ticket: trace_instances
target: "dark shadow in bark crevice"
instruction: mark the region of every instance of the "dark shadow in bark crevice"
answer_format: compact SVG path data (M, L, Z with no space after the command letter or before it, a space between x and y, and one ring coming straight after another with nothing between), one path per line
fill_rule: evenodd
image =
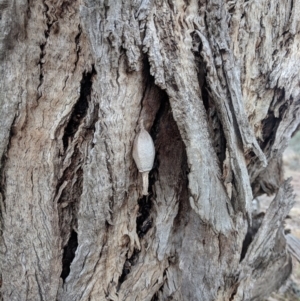
M143 96L140 118L143 118L147 128L154 142L156 154L153 167L149 174L149 188L147 196L143 196L137 200L139 207L136 222L136 232L141 240L148 240L147 232L155 225L158 206L156 198L157 198L155 187L159 185L169 194L173 189L172 196L176 204L181 194L182 186L187 190L186 181L181 182L182 173L187 180L187 170L181 171L182 163L183 160L187 165L185 146L183 142L178 128L173 116L168 96L166 92L157 87L154 83L154 79L146 70L145 74L148 86ZM126 279L132 268L138 260L139 256L139 251L135 250L133 255L125 261L122 274L119 279L118 290ZM150 68L147 62L145 70ZM157 101L153 101L154 96ZM157 181L162 182L158 185Z
M262 223L265 214L262 212L253 217L252 221L252 225L250 226L249 227L244 240L243 243L241 255L240 259L240 263L243 260L246 254L249 247L252 242Z
M136 249L134 249L132 256L125 261L122 272L121 277L120 275L117 287L117 290L118 292L122 284L126 279L126 276L131 272L131 268L136 265L137 261L138 263L139 255L140 251Z
M136 222L137 228L137 233L140 238L144 237L148 231L152 226L153 221L151 215L152 203L155 197L155 191L152 190L157 180L157 174L159 166L158 153L157 136L160 130L160 124L162 116L166 113L166 110L169 110L169 104L166 107L166 103L169 103L168 99L166 92L162 90L154 84L154 78L150 74L150 66L148 61L146 57L144 59L144 76L146 79L146 88L143 94L141 115L144 120L145 125L151 122L149 132L153 140L155 148L155 158L154 162L153 167L149 174L149 188L147 196L142 196L138 201L139 209ZM152 102L153 101L152 97L156 97L156 101ZM159 104L159 107L156 106Z
M271 146L272 145L275 138L276 132L281 120L281 118L277 118L275 117L273 112L269 110L268 115L262 122L263 128L263 141L261 141L260 145L263 150L265 150Z
M144 70L143 75L145 79L145 89L142 96L140 118L143 118L145 128L146 128L153 139L157 154L157 148L155 144L156 137L159 130L158 127L159 122L164 110L164 100L167 96L165 92L159 89L154 83L154 79L150 74L150 66L148 61L145 56L144 61ZM153 205L153 200L155 197L155 192L153 188L157 179L157 170L159 163L156 155L153 166L153 167L149 174L149 182L148 195L146 196L142 195L137 201L139 208L136 220L136 233L141 240L146 235L153 225L152 209ZM140 251L135 248L132 256L125 261L122 272L117 285L117 291L119 291L123 282L125 281L132 268L138 261ZM137 179L141 185L141 177L139 173L136 173ZM160 104L158 108L158 101L160 101Z
M75 72L78 63L81 50L80 43L80 38L82 33L82 29L80 24L78 24L78 33L75 37L76 53L76 60L74 64L74 70Z
M275 87L273 99L266 118L262 121L262 131L263 141L260 141L260 145L263 151L265 152L272 147L273 142L274 142L277 130L280 123L288 105L286 101L285 100L285 89L283 88L279 88ZM275 109L279 105L280 105L279 109Z
M70 265L74 257L77 246L77 229L79 204L83 188L83 166L85 159L84 155L86 147L93 148L92 140L95 132L95 125L98 119L99 106L93 102L91 98L93 78L96 72L93 66L90 72L84 72L80 84L81 88L80 92L80 96L73 109L72 113L64 131L64 135L62 139L64 148L64 153L62 157L63 164L57 168L62 169L59 174L61 175L57 184L55 201L57 202L59 221L60 233L62 240L62 248L64 248L64 253L62 263L62 267L63 271L61 276L64 280L68 275L70 271Z
M166 284L167 280L167 268L166 268L163 273L163 278L164 280L162 284L155 294L153 296L151 300L152 301L158 301L160 300L159 297L160 294L163 294L164 286ZM170 296L169 295L167 300L173 300L173 298L174 297Z
M67 125L65 129L64 135L62 139L63 141L64 150L66 150L73 139L75 134L87 113L88 108L91 97L91 93L93 81L93 76L97 73L93 65L91 72L84 72L82 79L80 83L80 96L73 109L71 116Z
M149 175L149 188L147 196L143 196L138 199L139 208L136 221L136 231L140 239L144 237L152 226L151 209L152 208L153 194L152 188L156 180L153 174L153 168ZM136 265L138 261L140 252L138 249L134 249L133 253L130 258L127 259L124 264L121 276L120 275L117 287L118 292L122 284L126 279L127 275L131 272L131 268ZM156 164L154 162L154 167ZM156 162L156 157L155 160Z
M96 73L93 65L90 72L84 72L80 85L81 86L79 99L74 106L73 111L67 124L64 131L64 135L62 139L65 152L62 160L66 158L67 153L71 153L68 164L63 171L57 185L56 198L58 205L59 222L61 231L62 241L62 246L64 247L70 234L73 229L77 229L77 214L79 205L79 201L82 193L83 174L82 165L84 163L84 159L82 156L81 143L79 146L79 140L81 139L74 140L75 136L83 138L80 140L92 141L95 126L98 116L98 106L93 107L93 111L89 112L91 114L89 123L88 125L85 118L88 112L91 101L91 97L93 77ZM78 133L79 128L83 123L85 125Z
M158 153L158 147L156 142L157 138L160 128L160 122L162 117L165 112L166 108L167 94L162 90L160 95L161 103L160 107L156 114L153 124L150 131L150 134L154 142L156 154L153 167L149 174L149 193L147 196L143 196L138 200L139 208L138 214L136 222L137 226L137 235L141 238L145 235L152 226L153 221L150 214L152 206L153 199L156 197L153 188L157 180L157 176L159 165L159 160L157 155Z
M75 256L76 251L78 246L78 242L77 233L73 230L67 244L64 248L63 256L62 261L62 272L60 277L65 281L65 280L68 276L70 272L70 267L73 260Z
M58 189L62 189L61 193L57 201L58 205L59 222L62 240L62 246L65 246L66 240L70 234L71 229L77 229L77 214L79 207L79 201L82 193L83 185L83 173L82 166L83 160L80 152L78 148L75 148L71 160L71 164L65 170L62 177L57 185ZM64 183L65 187L61 188Z
M39 83L37 87L38 93L38 98L37 100L39 100L39 98L43 95L39 92L39 88L42 86L44 79L44 75L43 68L45 52L45 48L46 42L40 45L40 50L41 50L40 54L40 58L38 63L39 69Z
M153 167L149 175L149 192L148 196L143 196L138 200L139 210L137 220L137 232L139 237L142 238L152 226L153 221L151 213L152 205L153 201L155 201L156 195L154 188L155 184L159 179L159 173L164 175L173 176L176 181L178 181L178 176L173 175L173 167L174 161L181 161L183 157L186 159L185 147L180 135L177 125L173 117L171 108L167 94L164 91L160 90L160 106L157 112L152 126L150 132L150 134L154 142L156 154ZM168 183L168 185L174 185L176 189L179 187L173 184L173 183ZM180 157L172 157L178 153ZM167 173L161 169L168 169ZM179 147L181 151L176 150ZM161 164L163 162L163 167Z
M276 193L283 180L282 175L283 175L282 162L279 162L280 158L274 148L274 144L276 139L276 134L279 126L283 121L284 115L289 106L288 101L285 100L285 89L274 87L274 96L266 117L261 123L262 131L262 138L258 140L261 148L268 160L268 165L266 168L260 165L258 159L248 154L247 160L249 161L248 168L249 174L251 179L251 183L254 196L255 197L261 194L265 193L269 194Z
M152 206L152 201L150 196L148 195L149 196L144 196L140 199L138 200L139 208L138 214L136 222L137 226L137 233L139 237L140 238L144 237L148 231L152 226L153 221L150 215L150 213ZM149 184L151 184L150 182L149 180Z

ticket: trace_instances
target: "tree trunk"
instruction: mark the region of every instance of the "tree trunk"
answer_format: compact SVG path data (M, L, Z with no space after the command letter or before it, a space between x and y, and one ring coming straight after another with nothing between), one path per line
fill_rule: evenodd
M0 22L1 114L0 148L1 166L1 253L2 297L4 301L56 301L137 300L220 301L259 300L280 286L290 273L291 264L281 223L292 206L293 198L289 181L282 183L280 158L291 136L299 124L300 111L299 60L300 1L262 0L243 1L197 0L128 0L82 1L54 0L0 0L1 14ZM141 118L154 141L156 154L153 168L149 174L149 189L147 197L142 195L142 178L132 158L132 147ZM252 217L252 199L261 193L277 194L256 230L245 239Z

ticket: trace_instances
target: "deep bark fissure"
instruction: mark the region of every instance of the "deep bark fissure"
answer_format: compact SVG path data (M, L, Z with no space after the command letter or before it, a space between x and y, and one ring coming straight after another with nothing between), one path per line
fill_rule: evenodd
M166 274L167 269L168 268L166 268L163 273L163 276L164 280L162 284L155 294L153 296L151 300L152 301L158 301L159 299L159 293L163 294L162 293L164 288L165 283L166 285L167 272ZM171 297L169 298L167 299L169 300L173 300L173 298Z
M62 272L60 277L65 281L70 272L70 267L73 260L74 259L76 250L78 246L78 242L77 233L73 230L67 244L64 248L62 262Z
M117 290L118 292L122 284L126 279L126 276L131 272L131 268L138 262L139 256L140 251L136 249L134 249L133 253L130 258L126 259L122 270L122 274L120 275L117 287Z
M75 65L74 68L73 73L76 70L77 64L79 60L81 49L80 43L80 39L82 31L81 25L79 23L78 25L78 33L75 37L76 53L76 60L74 64Z
M263 121L263 140L261 143L261 145L262 149L266 150L266 149L270 148L274 141L277 129L281 121L281 118L276 118L273 112L269 110L268 115Z
M201 89L201 93L202 99L206 112L208 113L210 102L209 91L209 87L206 80L206 74L203 74L204 79L202 79L202 86L200 82L199 82ZM198 81L200 77L198 72Z
M83 172L82 168L83 160L79 149L76 147L74 151L73 155L71 159L71 163L67 169L64 172L62 177L59 182L57 186L57 194L59 197L57 201L59 210L58 210L61 235L63 239L62 246L66 245L66 240L69 236L72 229L77 229L77 213L78 211L80 198L82 193L83 185ZM62 189L62 192L58 191Z
M43 68L44 60L45 54L46 56L45 48L47 44L51 29L53 22L48 14L49 10L49 6L45 3L47 2L43 2L44 5L46 9L45 12L47 29L44 31L45 41L45 42L40 45L40 51L41 49L40 58L38 63L39 69L39 83L37 89L38 93L38 97L37 100L38 100L42 97L42 93L39 90L43 84L44 80L44 72ZM30 7L30 5L28 2L28 7Z
M148 231L151 227L153 222L150 215L150 211L152 207L151 195L147 195L149 196L144 196L140 199L138 200L139 208L139 209L136 222L137 228L137 233L140 239L141 238L148 232ZM149 183L149 188L151 189L150 187L151 183ZM150 181L150 176L149 179Z
M138 200L139 209L136 222L137 228L137 235L141 238L146 234L151 227L153 221L151 215L151 210L152 206L153 198L155 198L154 192L152 191L152 187L153 187L157 179L155 175L159 166L158 158L156 153L153 168L149 174L149 189L150 193L146 196L144 196ZM152 137L155 145L156 138L159 130L160 117L161 118L165 109L164 101L160 107L159 111L157 113L152 127L150 133Z
M158 157L158 146L156 141L161 129L162 120L170 110L170 106L168 102L168 95L154 84L154 78L150 75L149 70L150 66L146 56L144 59L144 68L145 88L143 92L141 103L141 109L139 115L139 119L143 117L145 125L150 126L149 132L153 139L156 150L156 154L152 170L149 174L149 188L147 196L143 196L137 200L139 208L136 220L136 233L140 239L149 239L144 237L151 228L153 223L153 219L155 219L155 212L152 212L153 206L153 202L155 202L156 195L153 189L158 179L159 160ZM122 273L119 278L117 289L119 291L123 282L125 281L132 268L138 260L140 251L136 249L134 249L133 255L124 262ZM155 90L155 96L159 99L160 103L157 112L154 107L157 106L151 102L149 97L153 96ZM154 113L156 112L155 116L148 116ZM150 120L154 121L149 124Z
M158 297L158 293L159 292L155 293L151 300L152 301L158 301L159 300Z
M157 180L157 176L156 175L158 171L159 166L159 162L157 154L158 149L157 148L156 141L160 128L160 124L162 116L166 113L166 102L168 102L168 98L167 94L163 91L159 89L161 102L150 131L150 135L152 136L156 150L156 154L152 170L149 174L149 192L148 196L144 196L138 200L139 209L136 222L137 228L137 235L141 238L146 234L151 227L153 222L151 215L151 210L152 206L153 198L155 198L155 194L152 189L154 185ZM152 76L148 73L144 76L147 76L147 85L151 86L154 84L154 80ZM146 59L146 66L145 70L149 70L149 64ZM146 91L144 91L143 98L144 99Z
M66 151L74 136L87 113L89 103L91 96L92 87L93 81L93 76L97 73L93 65L92 70L89 72L84 71L82 79L80 83L80 96L74 107L73 111L64 132L63 141L64 150Z
M189 196L189 188L188 190L189 184L188 175L190 171L187 160L187 155L185 149L184 151L181 165L181 169L180 182L182 186L179 197L178 212L175 218L174 217L173 230L175 232L182 227L183 229L186 225L189 217L188 216L188 212L192 209L188 198ZM203 243L205 246L205 239L203 239Z
M90 148L93 148L93 144L92 140L95 130L95 124L98 119L98 104L94 106L90 113L91 117L88 125L85 118L89 109L92 86L92 78L96 73L94 66L90 72L84 72L81 84L80 96L73 109L71 116L67 125L66 124L64 135L62 139L64 147L65 153L62 159L64 162L68 153L72 153L67 166L63 171L63 173L57 185L56 198L58 205L59 222L60 226L62 241L62 248L66 245L72 231L77 231L77 216L80 198L82 194L83 184L83 173L82 166L84 162L83 151L84 146L83 141L91 144ZM83 123L86 126L80 127Z
M243 242L242 253L241 251L240 263L244 258L245 256L248 249L248 248L253 240L252 233L250 233L250 229L248 229L248 233L247 231L245 238Z
M40 53L40 59L38 65L40 70L39 71L39 84L37 88L38 92L39 92L39 88L42 86L44 78L43 69L44 60L45 52L45 48L46 42L40 45L40 47L41 52ZM39 98L43 95L39 94L38 99L39 101Z
M263 132L262 131L263 140L261 144L265 152L272 147L273 142L274 142L277 130L282 120L282 117L287 107L287 104L285 94L285 88L281 88L275 87L274 89L274 93L271 105L268 111L268 115L267 116L262 122Z
M150 133L154 141L154 144L157 139L157 136L160 130L161 122L161 120L164 114L169 110L170 106L168 98L168 96L165 91L161 90L160 91L160 105L155 117ZM155 168L159 167L156 165L160 162L157 162L157 158L156 156L154 163L154 166ZM157 148L156 146L156 150L157 152Z
M248 249L260 227L265 214L262 212L252 217L252 224L250 225L249 226L244 240L243 243L241 255L240 262L243 260L246 255Z
M51 16L49 16L49 7L46 2L45 0L44 3L43 3L46 8L45 15L46 16L46 20L47 30L44 31L45 37L47 40L50 34L51 28L51 27L53 23L53 20L51 20Z
M189 202L189 186L188 175L190 171L187 159L186 148L176 123L173 117L173 113L167 95L165 95L162 103L157 115L156 127L152 127L152 132L155 137L157 147L156 166L156 171L152 174L157 177L158 185L164 189L168 189L164 186L169 186L173 191L173 201L160 199L162 206L170 206L174 207L177 213L172 222L171 230L169 236L169 240L174 244L174 248L168 255L168 259L169 263L163 272L163 281L153 296L151 300L173 300L174 292L167 297L164 292L166 284L166 290L168 290L168 274L171 278L169 282L173 283L172 274L172 268L169 274L167 271L172 265L177 267L179 264L179 258L182 246L182 241L183 237L179 234L183 231L187 224L189 219L189 212L192 210ZM175 162L172 162L173 159L180 162L180 168L176 167ZM165 182L165 176L170 176L169 180Z

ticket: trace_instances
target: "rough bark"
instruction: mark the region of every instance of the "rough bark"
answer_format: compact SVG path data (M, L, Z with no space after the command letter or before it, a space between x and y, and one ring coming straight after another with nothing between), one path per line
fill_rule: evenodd
M186 300L219 301L259 300L281 285L290 273L291 265L281 224L294 200L289 182L282 183L280 156L299 123L300 107L300 87L297 79L300 69L298 54L300 1L263 0L243 1L200 0L182 1L139 0L123 1L0 0L0 65L2 77L0 81L1 129L0 134L1 267L3 300L91 301L96 300ZM142 180L132 158L132 146L141 119L154 140L156 155L153 169L149 175L149 196L142 196ZM277 193L249 246L245 238L251 219L252 197L263 193Z
M291 234L287 234L286 237L287 242L288 246L288 249L293 256L300 262L300 240L296 237Z

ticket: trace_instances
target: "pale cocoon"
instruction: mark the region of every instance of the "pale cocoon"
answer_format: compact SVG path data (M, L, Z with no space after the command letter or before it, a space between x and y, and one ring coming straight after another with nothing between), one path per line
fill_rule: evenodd
M148 175L153 166L155 155L155 150L153 141L149 133L145 130L143 125L143 121L141 121L139 133L136 135L133 146L133 157L138 169L142 173L143 183L143 195L148 195Z

